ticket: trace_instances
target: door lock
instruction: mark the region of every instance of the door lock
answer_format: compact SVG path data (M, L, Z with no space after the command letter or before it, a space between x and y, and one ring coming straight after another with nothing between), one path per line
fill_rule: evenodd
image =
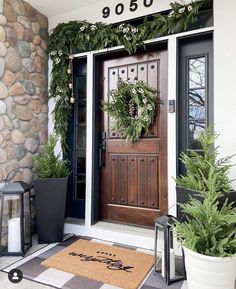
M169 100L169 113L174 113L175 111L175 100Z

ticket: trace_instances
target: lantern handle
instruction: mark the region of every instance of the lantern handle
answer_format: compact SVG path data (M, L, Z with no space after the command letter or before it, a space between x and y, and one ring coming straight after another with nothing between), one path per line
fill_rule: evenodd
M20 169L28 168L30 167L18 167L14 169L9 172L8 173L5 178L4 180L3 178L3 181L5 184L6 187L7 182L10 182L10 180L8 180L9 176L14 172L17 171L15 172L22 170ZM29 185L28 183L29 186L30 191L31 190L33 186L33 179L32 181ZM14 179L13 182L15 181Z

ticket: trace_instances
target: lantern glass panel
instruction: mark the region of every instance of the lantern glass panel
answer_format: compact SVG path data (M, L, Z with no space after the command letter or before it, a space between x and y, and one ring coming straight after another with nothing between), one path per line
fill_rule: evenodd
M9 194L7 195L2 195L3 199L3 203L2 210L3 208L2 217L2 224L1 245L1 251L4 252L21 252L21 200L20 195L16 194Z
M31 220L30 203L30 192L28 191L27 190L24 194L24 236L24 251L26 251L31 244Z

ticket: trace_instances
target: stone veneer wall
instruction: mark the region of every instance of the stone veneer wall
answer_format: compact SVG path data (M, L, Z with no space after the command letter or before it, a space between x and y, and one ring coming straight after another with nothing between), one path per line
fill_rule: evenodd
M48 106L47 104L48 94L47 90L48 86L47 73L48 75L48 57L47 53L48 41L48 19L24 1L18 0L5 0L3 3L3 12L0 16L0 184L12 170L16 169L8 178L12 178L30 183L33 177L32 166L32 156L40 150L47 137L48 115ZM19 167L23 167L20 171L16 171Z

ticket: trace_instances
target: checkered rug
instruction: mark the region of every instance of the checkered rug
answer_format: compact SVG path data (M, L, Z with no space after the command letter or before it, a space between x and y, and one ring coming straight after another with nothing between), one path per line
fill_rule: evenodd
M40 265L42 261L55 254L79 239L84 239L101 243L113 246L117 246L121 247L121 244L106 242L85 237L73 236L68 239L60 243L48 245L15 263L9 266L2 270L4 272L9 272L11 269L16 268L20 269L22 271L24 278L43 284L52 286L53 288L70 289L119 289L117 287L97 281L89 279L69 273L55 269L51 268L47 268L41 265ZM154 273L153 269L149 274L143 281L139 288L142 289L181 289L184 282L178 282L168 286L160 275ZM153 252L135 247L125 246L122 245L122 247L147 253L153 254Z

